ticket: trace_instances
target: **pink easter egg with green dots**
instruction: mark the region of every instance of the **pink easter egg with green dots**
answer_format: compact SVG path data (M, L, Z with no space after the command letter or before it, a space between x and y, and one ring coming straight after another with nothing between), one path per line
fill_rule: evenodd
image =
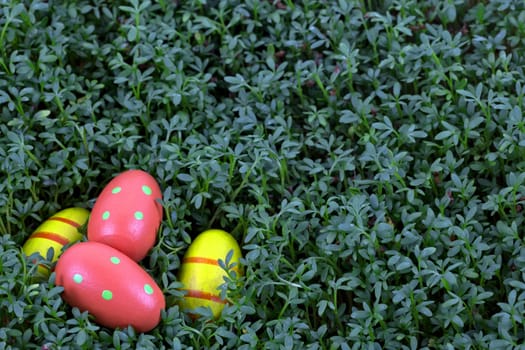
M163 215L163 211L160 201L162 197L159 185L151 175L141 170L129 170L120 174L111 180L102 191L94 205L88 223L87 234L88 240L103 243L121 251L135 261L142 260L155 243L157 234Z
M56 278L56 284L64 288L62 295L63 299L70 305L82 311L88 311L100 325L111 328L125 328L130 325L138 332L147 332L156 327L161 317L161 312L165 307L165 299L163 293L151 276L129 257L118 250L104 244L96 242L83 242L72 246L62 254L55 268Z

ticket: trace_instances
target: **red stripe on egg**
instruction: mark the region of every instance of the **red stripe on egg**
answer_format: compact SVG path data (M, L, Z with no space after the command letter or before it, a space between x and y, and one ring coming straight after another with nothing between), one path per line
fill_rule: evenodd
M62 236L58 234L51 232L47 232L39 231L41 232L36 232L31 235L29 239L37 238L41 238L46 239L53 241L62 245L66 245L70 242L69 239L65 238Z
M201 257L187 257L183 258L183 263L196 263L207 264L212 265L219 266L218 259L214 259Z
M198 290L187 290L186 289L187 293L186 297L190 297L193 298L206 300L211 301L222 304L226 304L228 302L227 301L220 298L221 297L210 293Z
M72 220L62 217L61 217L55 216L57 217L52 217L47 220L50 221L58 221L64 223L65 223L76 228L79 228L81 225L78 223Z

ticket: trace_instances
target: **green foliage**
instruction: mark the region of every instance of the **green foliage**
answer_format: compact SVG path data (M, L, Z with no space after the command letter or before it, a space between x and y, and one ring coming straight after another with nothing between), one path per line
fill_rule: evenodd
M356 349L513 348L525 342L525 248L522 231L525 196L525 119L525 2L508 0L272 1L195 0L183 1L6 1L0 2L0 349L188 349ZM159 326L148 334L136 334L133 329L111 330L96 325L90 316L64 304L53 278L38 284L29 278L37 267L22 256L20 247L34 229L54 212L70 206L91 207L101 189L114 175L128 168L141 168L155 176L164 192L165 216L156 245L143 265L164 290L168 304ZM195 235L209 227L223 228L234 235L242 247L244 276L230 274L221 289L231 302L217 322L193 321L181 312L175 302L182 297L176 276L184 251Z

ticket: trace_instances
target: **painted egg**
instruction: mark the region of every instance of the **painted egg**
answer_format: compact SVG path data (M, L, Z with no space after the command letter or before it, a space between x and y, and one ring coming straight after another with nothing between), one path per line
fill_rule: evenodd
M159 201L162 196L158 183L151 175L141 170L128 170L113 178L102 191L95 203L88 224L88 240L103 243L121 251L134 260L139 261L144 258L155 243L157 232L163 216L163 209Z
M226 262L227 256L233 249L233 253L229 264L235 263L234 271L241 274L242 270L239 267L239 260L241 257L241 252L239 246L233 237L228 233L222 230L214 229L210 229L198 235L189 247L183 259L178 278L183 285L186 295L180 301L181 310L190 311L198 307L209 307L216 319L221 313L226 301L221 299L219 287L223 284L226 273L219 264L219 260Z
M70 247L60 258L56 266L56 284L64 288L62 297L69 305L77 307L82 311L87 311L95 317L95 321L101 325L111 328L124 328L130 325L138 332L147 332L156 327L160 320L161 310L165 308L165 299L163 293L151 276L134 261L120 251L106 245L96 242L83 242Z
M43 257L47 257L49 249L53 249L52 262L56 261L62 252L63 247L68 244L80 240L83 235L77 230L88 221L89 211L83 208L74 207L62 210L52 216L42 223L30 236L23 246L22 250L27 257L37 252ZM37 276L47 278L50 272L48 268L42 265L38 266Z

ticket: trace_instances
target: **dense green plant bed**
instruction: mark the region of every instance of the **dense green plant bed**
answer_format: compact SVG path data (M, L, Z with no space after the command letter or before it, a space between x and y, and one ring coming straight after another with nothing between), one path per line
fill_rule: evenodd
M184 349L438 349L506 349L523 344L525 337L525 249L522 230L525 200L525 4L522 0L334 1L226 1L210 0L166 1L3 1L0 11L0 349ZM101 190L115 175L131 167L146 170L157 179L163 191L164 217L155 246L141 265L156 279L168 302L159 326L147 334L137 334L133 329L111 330L95 324L91 316L65 304L52 276L43 283L31 282L36 266L25 259L20 247L41 222L57 211L74 205L90 209ZM222 285L231 303L216 322L194 321L178 309L177 301L183 297L177 277L183 254L195 235L212 226L230 231L242 247L245 275Z

